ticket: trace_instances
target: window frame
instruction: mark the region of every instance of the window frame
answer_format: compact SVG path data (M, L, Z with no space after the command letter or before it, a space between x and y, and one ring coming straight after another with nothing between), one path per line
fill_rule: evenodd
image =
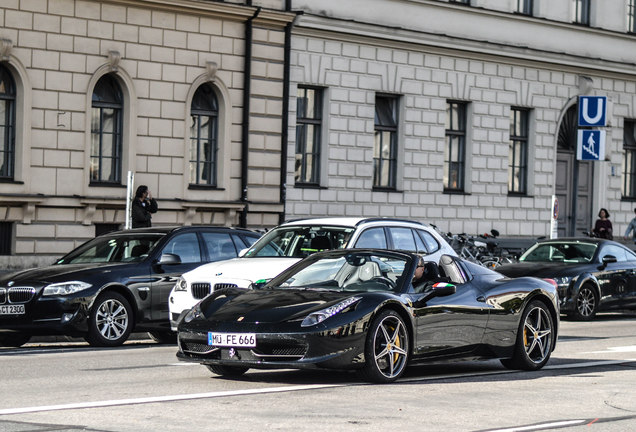
M202 188L218 188L219 158L219 99L211 82L206 82L197 87L194 93L190 106L190 120L191 124L189 137L188 180L189 187ZM209 92L212 97L212 108L194 107L199 91L203 91L205 87L209 88ZM210 161L201 161L201 154L206 152L202 145L203 142L207 142L209 147ZM202 137L202 118L207 118L209 127L207 137ZM204 183L200 181L205 166L208 166L209 171L208 180ZM193 139L196 143L196 154L193 159ZM192 133L194 125L196 128L196 137ZM193 183L193 163L195 175Z
M297 103L296 116L296 131L295 154L294 181L296 186L319 186L321 179L320 173L321 169L322 137L324 90L322 87L299 85L297 89L296 99ZM313 92L313 117L307 116L307 105L300 103L301 99L308 100L307 94L309 91ZM307 150L308 139L308 132L313 129L312 141L313 145L310 151ZM301 90L304 93L302 98L300 94Z
M625 119L623 129L622 169L621 190L622 199L627 200L636 200L636 119ZM632 139L627 139L629 135Z
M626 22L627 20L627 33L636 33L636 0L628 0L627 9Z
M517 0L517 3L515 13L528 16L533 16L534 12L534 1L532 0Z
M530 118L530 109L518 107L511 107L510 114L510 127L509 148L508 171L508 195L527 195L528 191L528 170ZM516 173L519 173L516 187L513 180ZM518 116L520 120L519 132L516 127ZM520 154L520 161L518 165L516 164L517 154Z
M468 103L463 101L453 100L446 100L446 107L445 141L444 154L444 166L443 181L444 193L464 193L466 185L466 162ZM453 117L450 113L454 107L459 109L457 121L460 125L456 128L452 121ZM457 173L457 187L451 187L451 178L453 173ZM457 151L453 153L453 142L457 141ZM456 156L457 160L453 160L454 153Z
M0 93L0 101L5 104L5 114L0 126L3 126L4 132L2 135L2 145L0 148L0 181L11 182L15 181L16 157L16 117L17 95L17 89L15 79L8 68L0 63L0 77L4 77L4 82L7 87L4 92Z
M399 122L399 116L400 96L393 94L377 93L375 97L374 113L374 133L373 156L373 190L384 190L395 191L397 187L397 170ZM389 100L391 123L383 122L382 118L378 114L379 100ZM387 133L389 142L388 147L388 155L384 155L385 143L384 139Z
M90 135L89 176L89 183L91 186L100 185L122 185L123 157L124 112L124 94L121 86L116 77L111 74L104 74L97 82L93 90L91 102ZM110 80L115 84L118 94L113 96L120 102L98 101L94 101L95 91L100 83L104 79ZM104 156L104 111L108 109L113 109L113 123L111 136L111 156ZM110 159L113 178L112 180L104 179L102 174L104 165L103 159ZM94 155L94 139L97 134L98 140L98 153ZM97 178L93 174L93 161L97 158ZM99 119L98 124L99 128L96 130L94 121L97 112Z
M590 26L591 4L591 0L573 0L572 9L572 22L576 24Z

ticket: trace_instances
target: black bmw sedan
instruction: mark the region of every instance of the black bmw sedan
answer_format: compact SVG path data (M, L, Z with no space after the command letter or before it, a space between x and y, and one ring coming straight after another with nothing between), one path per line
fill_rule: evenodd
M557 282L561 312L579 320L591 320L598 311L617 309L636 308L636 254L622 244L609 240L593 238L564 238L540 241L528 249L520 258L518 263L499 266L497 271L509 277L530 276L553 279Z
M168 296L179 275L204 263L236 257L239 251L248 247L258 239L259 234L252 231L221 227L189 226L134 229L106 234L86 242L57 261L54 265L0 276L0 346L21 346L35 335L64 335L84 338L93 346L117 346L126 341L132 331L148 331L155 340L165 342L176 339L169 326Z

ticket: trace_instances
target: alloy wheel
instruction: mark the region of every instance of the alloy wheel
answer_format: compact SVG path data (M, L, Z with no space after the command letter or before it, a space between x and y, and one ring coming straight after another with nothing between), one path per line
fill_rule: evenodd
M596 304L596 299L594 293L591 289L586 287L582 287L577 297L576 302L576 306L579 313L582 317L590 317L595 314Z
M401 321L395 316L389 315L380 322L375 331L374 344L375 348L374 353L374 358L376 366L379 372L387 378L391 379L399 376L405 367L408 356L408 342L406 329Z
M129 317L125 306L119 301L117 299L109 298L101 304L96 312L95 322L99 332L106 340L119 340L129 327Z
M552 345L552 322L545 309L541 307L534 307L526 316L523 331L523 341L526 354L529 360L537 364L543 362L550 353Z

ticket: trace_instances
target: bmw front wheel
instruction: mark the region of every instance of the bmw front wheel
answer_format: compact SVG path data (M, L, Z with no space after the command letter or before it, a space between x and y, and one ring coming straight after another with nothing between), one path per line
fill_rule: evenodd
M365 365L359 372L361 377L368 381L379 383L389 383L395 381L404 373L409 357L409 338L407 328L399 314L391 310L385 310L376 317L369 328L365 344Z
M127 299L120 294L115 292L107 292L100 295L95 302L91 311L89 321L89 331L86 340L93 346L100 346L109 347L118 346L124 343L128 338L132 330L133 324L133 318L132 309Z

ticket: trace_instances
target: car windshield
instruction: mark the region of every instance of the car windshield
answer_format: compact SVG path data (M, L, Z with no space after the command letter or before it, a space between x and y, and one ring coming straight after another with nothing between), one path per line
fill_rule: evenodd
M315 252L325 250L345 248L355 228L349 227L319 226L298 226L278 227L267 233L252 246L245 254L246 257L292 257L303 258Z
M534 245L519 258L519 261L534 262L554 262L577 263L587 263L591 262L597 248L597 244L592 243L572 242L564 242L560 243L539 243Z
M161 234L137 234L131 235L101 236L87 242L71 252L56 262L56 264L101 263L126 262L137 262L143 260L151 252L158 242L164 236Z
M341 291L367 292L372 291L395 291L400 285L400 278L407 268L410 259L407 257L388 254L377 254L366 252L351 252L334 256L328 256L313 260L309 259L306 263L287 272L274 279L267 286L271 288L288 289L319 289Z

